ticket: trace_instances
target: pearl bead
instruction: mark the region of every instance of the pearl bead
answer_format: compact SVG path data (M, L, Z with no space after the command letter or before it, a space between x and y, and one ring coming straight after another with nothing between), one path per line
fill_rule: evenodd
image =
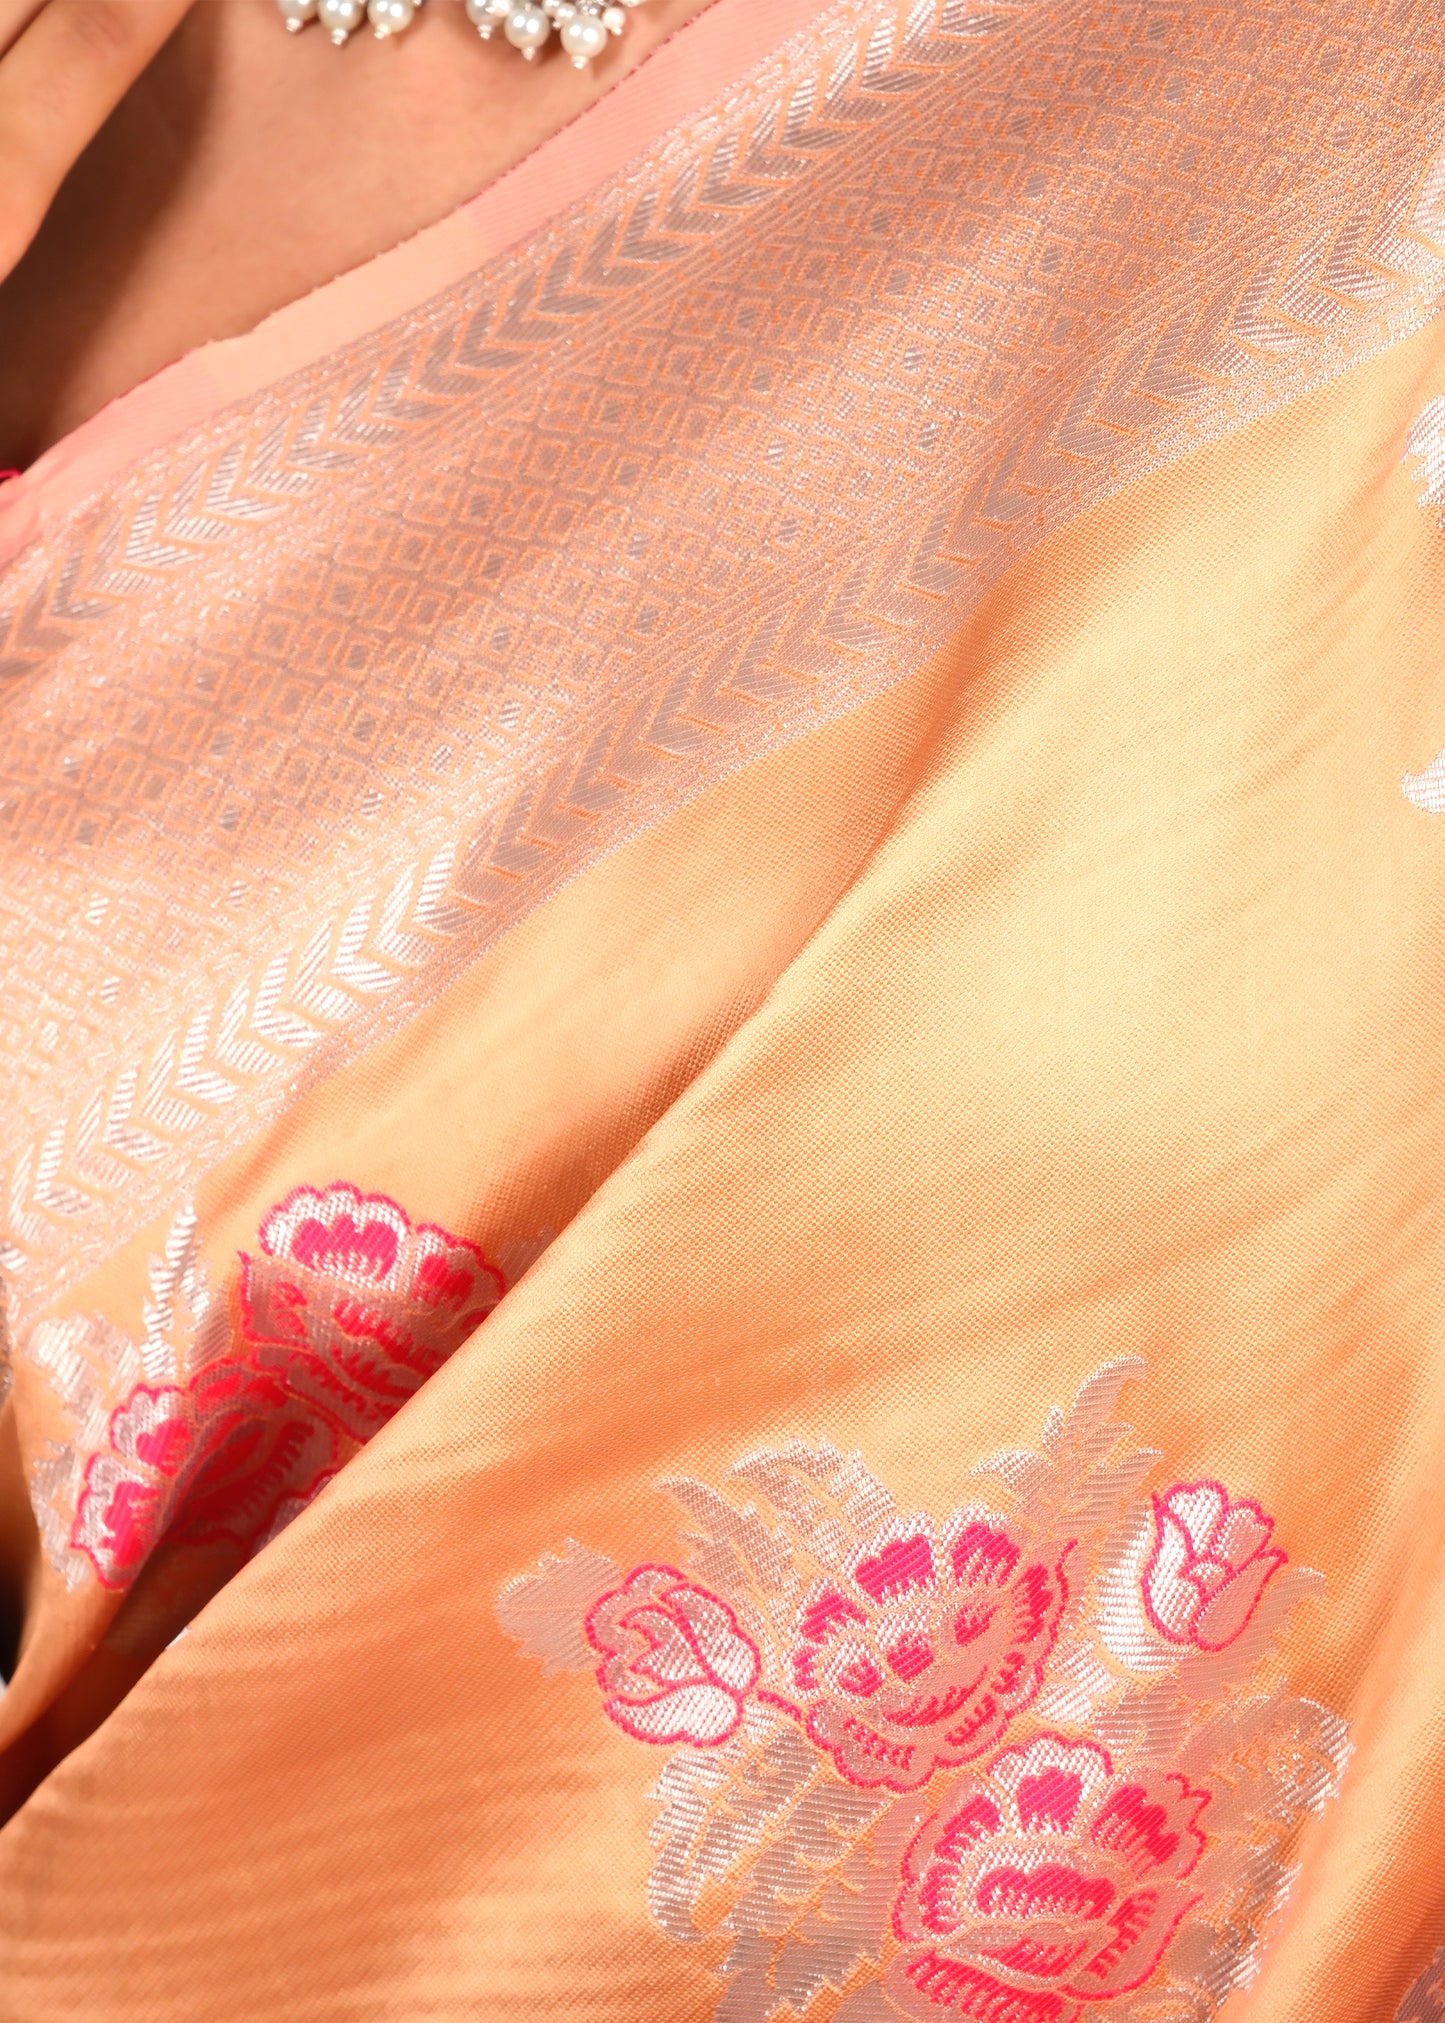
M367 11L368 19L378 39L402 32L411 25L415 17L414 0L369 0Z
M608 32L600 21L588 15L577 14L563 24L560 33L562 46L577 68L583 68L606 47Z
M612 35L620 35L625 27L626 13L623 7L618 5L610 5L604 9L601 18L604 26Z
M523 0L523 4L513 6L506 19L504 31L507 39L529 60L533 59L537 49L550 37L551 25L543 9L529 0Z
M365 0L318 0L317 17L337 45L344 43L350 34L360 27L365 17Z
M316 16L318 0L277 0L278 10L288 30L293 33L297 32Z

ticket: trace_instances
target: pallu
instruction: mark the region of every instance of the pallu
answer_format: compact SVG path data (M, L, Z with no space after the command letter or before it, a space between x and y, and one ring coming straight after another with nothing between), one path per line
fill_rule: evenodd
M1429 0L718 0L579 120L451 218L241 337L183 358L0 488L0 1008L9 1397L1 1433L25 1622L0 1713L0 2014L10 2023L349 2023L547 2016L613 2023L1440 2023L1445 2006L1445 552L1445 15Z

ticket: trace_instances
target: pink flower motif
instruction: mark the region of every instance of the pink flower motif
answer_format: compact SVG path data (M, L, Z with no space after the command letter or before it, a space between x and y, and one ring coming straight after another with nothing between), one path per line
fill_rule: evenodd
M168 1543L230 1547L242 1562L261 1544L283 1504L308 1501L338 1459L336 1431L274 1378L230 1362L203 1367L185 1386L138 1386L109 1417L106 1446L88 1462L70 1543L88 1556L104 1586L127 1588L164 1535Z
M997 1742L1015 1713L1035 1698L1068 1596L1063 1564L1072 1544L1033 1545L1002 1517L958 1512L938 1537L924 1518L909 1529L892 1524L852 1557L840 1578L815 1584L799 1612L790 1663L809 1737L831 1755L840 1775L855 1785L906 1791L924 1784L936 1769L968 1762Z
M502 1275L480 1249L431 1224L413 1225L403 1209L384 1195L365 1195L348 1183L334 1183L323 1191L299 1186L265 1217L258 1233L259 1256L241 1255L242 1327L257 1367L277 1372L289 1388L329 1415L354 1439L367 1440L485 1319L506 1290Z
M1117 1774L1106 1750L1090 1741L1045 1734L1001 1751L983 1771L954 1781L905 1854L892 1923L904 1949L889 1966L886 1982L888 1997L904 2014L936 2023L941 2014L982 2023L1075 2023L1087 2007L1139 1988L1154 1976L1173 1934L1200 1894L1187 1882L1208 1842L1197 1821L1210 1796L1176 1773Z
M1225 1489L1215 1481L1176 1485L1163 1496L1154 1496L1155 1541L1141 1580L1145 1609L1152 1627L1169 1642L1211 1652L1223 1650L1240 1635L1255 1611L1266 1585L1286 1560L1286 1554L1269 1546L1274 1522L1251 1500L1231 1501Z
M628 1574L622 1587L602 1595L592 1606L585 1623L586 1636L603 1661L596 1671L608 1716L627 1733L644 1742L667 1745L683 1742L712 1747L729 1739L741 1724L745 1702L760 1673L760 1653L727 1604L670 1565L641 1565Z

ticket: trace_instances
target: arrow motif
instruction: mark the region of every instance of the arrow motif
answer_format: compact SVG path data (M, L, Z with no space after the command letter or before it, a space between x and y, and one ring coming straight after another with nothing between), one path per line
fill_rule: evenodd
M36 593L18 613L0 614L0 622L6 625L5 657L0 658L0 675L27 672L39 659L62 650L70 642L71 632L52 623L48 596L43 590Z
M885 642L888 632L863 612L864 598L874 576L875 558L866 555L857 561L837 589L819 626L820 635L855 653L864 652Z
M543 276L538 306L545 314L566 317L587 315L604 306L605 296L601 293L567 289L575 261L575 252L570 248L563 248L549 264Z
M671 262L679 258L688 248L686 239L653 232L653 223L661 201L654 192L639 198L625 224L620 247L621 258L643 264ZM689 186L695 184L697 171L691 168L683 176L681 189L671 193L666 200L667 207L681 218L688 218L690 211L687 196ZM719 229L721 221L708 220L699 230Z

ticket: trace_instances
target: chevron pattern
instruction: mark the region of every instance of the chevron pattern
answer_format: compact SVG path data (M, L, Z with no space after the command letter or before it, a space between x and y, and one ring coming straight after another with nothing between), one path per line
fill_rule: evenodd
M11 1072L1 1131L0 1252L18 1315L32 1317L280 1111L292 1089L399 1024L562 881L733 769L919 667L1010 562L1089 503L1390 343L1432 314L1445 282L1445 21L1431 0L846 0L575 211L417 312L170 444L0 577L0 1043Z

